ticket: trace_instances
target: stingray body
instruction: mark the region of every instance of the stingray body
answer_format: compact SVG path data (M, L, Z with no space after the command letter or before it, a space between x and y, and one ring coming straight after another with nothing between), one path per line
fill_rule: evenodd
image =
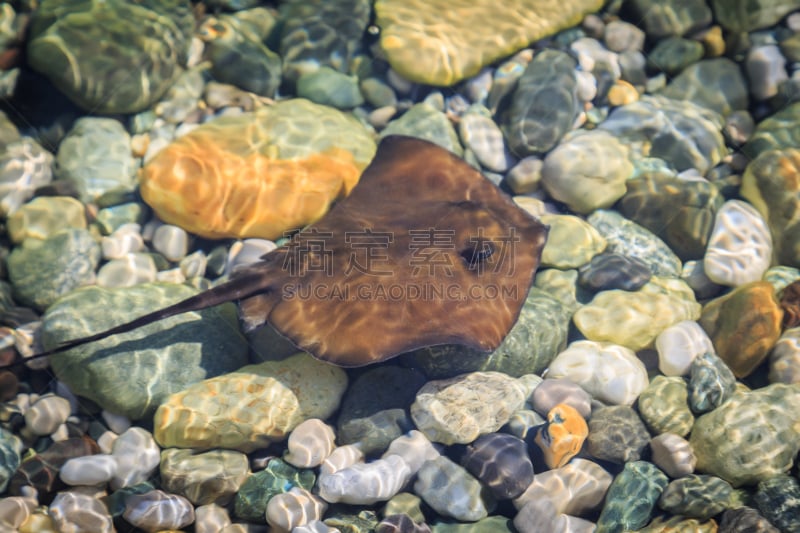
M242 324L249 331L268 322L299 348L323 360L342 366L359 366L382 361L408 351L437 344L459 344L486 351L496 349L515 322L536 272L548 228L524 211L479 172L448 151L432 143L411 137L389 136L381 141L375 156L352 192L317 222L296 233L286 245L264 256L260 261L235 272L228 281L181 302L88 337L76 339L40 355L49 355L134 329L176 314L207 308L229 301L239 301Z

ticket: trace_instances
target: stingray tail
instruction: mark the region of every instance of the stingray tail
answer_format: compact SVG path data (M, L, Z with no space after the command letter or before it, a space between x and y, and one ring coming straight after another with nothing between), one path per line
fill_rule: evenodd
M253 272L247 272L215 287L166 307L149 313L130 321L92 335L64 342L51 349L0 367L0 370L20 365L35 359L49 356L58 353L114 335L129 332L162 319L188 312L205 309L254 295L265 290L263 275Z

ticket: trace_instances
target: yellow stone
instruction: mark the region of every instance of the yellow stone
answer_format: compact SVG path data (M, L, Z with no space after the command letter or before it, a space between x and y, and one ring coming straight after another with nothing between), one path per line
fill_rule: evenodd
M629 83L623 80L617 80L609 90L607 95L608 101L611 106L623 106L634 102L639 99L639 94L635 87Z
M192 233L208 238L257 238L276 239L316 221L327 212L332 202L348 194L373 156L376 147L369 132L353 118L337 110L295 98L251 113L216 119L175 140L145 165L140 177L140 189L143 198L163 221L179 226Z
M484 67L527 46L533 42L579 23L585 15L601 8L605 0L509 0L501 2L494 0L377 0L375 4L376 24L381 30L381 46L392 68L410 81L439 86L448 86L476 74Z
M588 426L585 420L576 409L567 404L562 403L556 405L548 412L547 423L536 435L535 441L542 451L545 462L551 469L559 468L567 464L580 450L588 434Z

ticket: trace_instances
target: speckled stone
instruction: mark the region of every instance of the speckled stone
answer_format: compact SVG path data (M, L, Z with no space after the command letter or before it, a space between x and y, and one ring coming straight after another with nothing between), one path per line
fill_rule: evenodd
M371 510L351 511L334 507L327 515L324 522L327 526L336 529L327 533L334 533L339 530L343 533L368 533L374 530L380 521L375 512Z
M420 370L430 378L435 379L453 377L459 374L476 371L498 371L513 377L542 372L566 344L570 317L572 312L569 307L543 290L533 287L529 292L516 323L497 349L489 354L457 345L445 345L426 348L413 352L408 356L402 358L405 363Z
M587 451L595 458L621 464L639 460L650 439L650 435L638 414L629 406L622 405L596 408L589 422L589 435L587 439Z
M133 190L135 185L136 162L131 154L131 139L124 127L118 120L95 117L83 117L76 122L60 144L56 158L55 178L67 181L79 191L83 201L91 201L108 192L128 192Z
M706 520L720 513L731 505L733 489L729 483L715 476L703 475L688 475L669 483L658 500L658 506L669 513Z
M283 62L283 79L293 84L302 74L313 71L322 66L331 67L341 72L350 72L357 53L361 48L365 30L370 18L370 3L364 0L336 0L307 2L299 1L287 2L281 5L279 16L283 24L280 34L279 54Z
M90 112L102 114L129 113L139 111L153 103L165 92L186 62L194 22L190 2L183 0L173 0L132 4L124 1L74 1L69 2L53 1L42 2L32 21L27 49L27 60L31 67L48 77L55 86L77 104ZM99 48L106 60L97 60Z
M645 176L626 181L627 191L618 204L618 208L622 214L651 231L666 242L675 253L683 260L701 258L705 252L717 212L723 204L723 199L716 186L704 180L686 180L657 176Z
M192 450L171 448L163 450L161 454L160 472L162 488L171 493L183 496L196 505L205 505L213 503L224 505L229 503L249 474L248 458L243 454L232 450L215 450L199 453Z
M468 446L460 461L463 466L489 489L495 499L502 500L515 498L521 495L534 479L534 472L525 441L512 435L501 433L490 433L480 437Z
M485 0L472 2L454 10L445 2L381 0L375 4L376 25L381 28L381 47L393 69L410 80L428 85L449 86L479 73L482 68L523 48L529 44L578 23L584 15L600 8L602 3L596 0L572 1L567 2L516 0L501 5Z
M12 476L19 466L21 461L21 454L24 448L21 440L15 435L4 428L0 427L0 492L5 492L8 483Z
M465 469L445 457L441 457L425 462L418 473L417 479L414 484L414 492L419 496L431 507L441 515L454 518L460 521L476 521L486 517L494 505L491 498L481 486L480 482L469 474Z
M156 412L154 422L154 436L163 447L181 447L204 448L222 447L248 452L265 447L271 442L283 440L301 422L310 418L326 419L338 408L341 397L347 385L347 376L342 369L322 362L305 353L300 353L280 361L270 361L244 367L235 372L202 381L166 398Z
M710 4L720 25L732 32L747 32L775 24L788 13L795 11L798 5L790 0L770 0L755 2L749 2L745 0L711 0Z
M797 190L792 177L796 175L797 159L800 155L793 153L800 138L800 131L797 126L800 115L800 102L793 102L758 123L755 131L743 148L745 155L753 160L763 153L772 150L779 150L755 167L762 167L759 172L768 182L774 179L777 183L771 188L778 193L782 192L781 185L786 179L785 174L789 180L790 190ZM746 186L742 192L742 196L756 206L765 218L769 220L761 206L747 191ZM773 202L768 202L769 206L774 206ZM747 181L743 178L743 186ZM784 155L790 156L784 160ZM786 170L781 169L785 164Z
M229 304L212 309L171 317L128 333L112 336L90 345L63 352L49 360L54 372L75 393L91 399L108 410L135 419L151 414L169 395L205 378L237 369L246 362L247 345L237 329L234 306ZM66 341L95 333L196 294L196 290L183 285L149 284L121 289L85 288L65 296L44 315L41 333L44 348L52 348ZM119 371L120 367L127 369L123 376ZM79 321L75 320L76 313L83 318Z
M417 427L421 431L432 441L447 444L461 443L465 444L473 441L482 434L496 431L509 420L512 413L523 406L525 399L525 393L522 386L513 378L498 372L474 372L453 378L428 382L417 392L416 399L410 408L412 417Z
M703 0L674 1L660 2L654 0L634 0L630 4L633 16L643 24L647 34L655 38L673 35L682 35L691 31L704 27L712 21L712 12Z
M544 159L541 184L551 197L567 205L572 211L583 214L588 214L599 208L608 208L626 193L626 180L633 174L634 168L628 158L628 148L609 133L601 130L579 130L566 136Z
M679 172L692 168L697 169L702 175L719 163L726 150L721 130L724 123L722 117L715 112L690 102L680 102L660 95L646 96L635 102L613 109L607 118L597 127L614 135L621 142L629 146L633 155L639 157L657 157L663 159Z
M395 134L406 135L421 138L433 142L458 155L463 155L463 150L456 131L446 114L426 102L422 102L414 105L400 117L393 120L381 131L381 137Z
M675 36L671 36L657 41L648 55L647 60L648 67L654 70L663 72L671 76L675 76L688 66L697 62L702 58L704 53L703 46L700 42Z
M356 119L335 109L298 98L280 102L254 112L215 118L173 141L145 164L140 177L141 196L161 220L207 238L238 238L255 237L274 239L283 236L284 231L297 229L317 220L326 213L331 202L349 193L374 153L375 145L371 135ZM224 210L219 200L225 196Z
M789 475L781 474L759 482L754 498L757 507L768 520L782 531L790 532L800 530L800 483L796 478Z
M772 241L769 228L757 210L747 203L739 200L728 200L717 212L714 228L709 239L704 259L704 271L711 281L721 285L738 286L751 282L761 280L763 275L769 267L772 257Z
M656 376L638 398L638 409L641 417L653 434L673 433L683 437L689 434L694 423L694 416L688 405L688 388L685 380L680 377L674 377Z
M637 258L616 253L610 253L606 252L595 255L590 262L580 267L577 282L584 288L593 292L616 289L630 291L636 291L645 285L652 277L652 273L647 264Z
M560 468L569 462L581 449L588 433L588 427L583 417L572 407L566 404L557 404L547 414L546 424L539 428L534 440L541 451L546 465L550 468Z
M490 516L472 523L461 523L455 522L437 521L432 524L432 533L513 533L517 531L514 527L511 519L501 516Z
M770 351L780 336L782 312L771 284L763 281L757 281L738 287L728 294L708 302L703 308L699 323L708 334L715 346L717 355L728 365L737 377L747 376L766 359Z
M407 407L403 408L393 408L381 410L366 416L349 420L341 426L337 437L341 443L358 446L360 450L366 454L379 453L386 449L391 441L415 426L411 418Z
M716 58L702 60L688 66L669 83L659 94L678 101L689 101L727 117L736 111L748 109L748 94L747 81L744 76L740 65L727 58Z
M785 330L770 353L769 360L769 379L771 383L800 384L800 327L797 327Z
M735 391L737 383L734 375L725 363L717 356L710 352L705 352L694 359L690 367L688 389L688 405L694 413L701 414L717 408L730 398Z
M295 486L308 490L312 488L317 480L312 470L299 470L280 459L272 459L265 469L251 474L247 478L236 493L234 499L234 513L236 517L250 522L265 523L265 515L268 501L274 496L284 492Z
M547 378L565 378L579 385L597 400L612 404L631 405L648 384L647 372L644 365L631 350L615 344L585 340L573 342L552 361L546 375Z
M709 337L696 321L683 321L667 328L660 333L656 339L655 344L659 359L659 369L665 376L683 376L688 374L693 360L700 355L706 353L714 353L714 348Z
M371 505L380 501L386 501L398 493L408 482L412 475L411 469L404 459L398 455L391 454L367 463L357 463L331 473L321 473L317 480L317 490L320 497L328 503L343 503L359 505Z
M786 471L791 467L800 447L799 420L796 406L800 398L800 387L795 385L774 384L751 392L737 392L726 402L712 411L697 418L689 440L697 458L697 471L717 475L736 487L759 482Z
M13 242L17 244L28 238L46 239L53 234L65 228L85 229L87 227L85 209L79 201L70 197L53 196L51 197L38 197L23 205L7 218L6 225L9 236Z
M744 506L734 509L728 509L722 513L719 528L719 533L737 533L745 531L755 533L779 533L779 530L775 527L763 516L755 509L751 507Z
M800 267L800 178L800 150L792 148L772 151L765 151L747 166L742 178L741 196L750 202L767 222L772 236L774 259L782 265L796 267ZM796 112L800 112L800 105L796 104ZM753 139L748 146L759 141ZM790 141L793 147L796 141ZM763 121L758 127L762 129ZM780 125L781 128L790 126Z
M561 269L567 269L580 267L590 261L592 257L606 249L606 241L595 228L577 216L547 214L540 217L541 222L551 227L541 257L541 266L546 267L553 267Z
M624 468L611 483L606 498L605 504L597 523L597 532L601 533L625 530L638 530L649 522L659 497L668 483L668 478L660 470L650 463L642 461L634 461L625 464Z
M669 433L663 433L653 438L650 442L650 446L652 454L652 461L671 478L679 478L691 474L694 470L696 463L696 458L689 442L685 439L677 435Z
M190 502L181 496L169 494L160 490L153 490L143 494L134 494L127 497L125 503L125 509L123 516L129 523L146 531L177 530L189 525L195 520L194 508Z
M655 276L637 292L617 290L609 290L598 293L591 302L578 309L573 316L573 322L588 339L596 341L606 341L621 345L636 351L652 346L657 336L667 327L686 320L694 320L700 317L701 306L695 300L694 293L683 280ZM618 324L625 324L625 328L620 328Z
M597 210L586 219L607 241L606 251L633 257L646 263L655 276L674 277L679 277L681 272L681 261L663 241L645 228L627 219L617 212L612 210Z
M577 96L577 80L575 72L576 64L574 59L565 52L554 50L546 50L534 55L517 84L507 112L500 121L511 151L519 157L543 153L552 149L567 132L571 130L580 110L580 103Z
M643 528L638 530L638 533L670 533L681 532L704 533L718 533L718 524L714 519L702 520L677 516L668 517L662 516L656 516L648 525Z
M17 132L17 139L7 144L0 143L0 213L7 216L15 211L33 196L34 192L37 188L50 184L53 176L51 168L53 159L53 155L33 139L27 137L20 139ZM8 121L4 114L1 120Z
M7 259L8 276L14 288L16 299L21 303L42 310L52 304L55 300L82 285L90 283L94 280L94 271L100 259L100 248L86 229L66 229L55 233L44 240L30 238L14 249Z

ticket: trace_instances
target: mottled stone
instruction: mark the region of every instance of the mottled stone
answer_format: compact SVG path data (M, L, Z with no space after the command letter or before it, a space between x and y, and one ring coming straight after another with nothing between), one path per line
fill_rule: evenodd
M550 196L566 205L574 212L588 214L599 208L608 208L624 195L626 190L626 181L633 173L634 167L628 159L628 148L608 132L600 130L579 130L564 138L545 158L541 172L542 178L541 184Z
M481 436L468 446L460 461L463 466L489 489L495 499L502 500L516 498L533 482L534 472L525 441L514 436L502 433L492 433Z
M579 385L593 397L605 403L631 405L648 384L647 372L644 365L631 350L619 345L585 340L573 342L552 361L546 375L549 378L566 378Z
M65 229L54 234L44 240L34 239L26 239L20 246L15 247L7 259L8 277L14 287L15 298L21 303L43 311L61 297L79 287L94 281L94 271L100 259L100 248L87 230L79 229Z
M301 75L297 82L297 97L306 98L315 103L343 110L351 109L364 103L364 99L359 89L357 77L348 75L337 71L329 67L321 66L318 70Z
M797 191L796 176L797 160L800 156L794 153L800 139L800 102L794 102L787 105L758 123L755 131L743 148L744 154L752 160L756 159L761 154L771 150L777 150L781 152L773 154L754 167L754 171L758 171L759 179L768 183L773 180L778 181L773 186L774 190L773 194L783 191L779 187L788 177L790 190ZM751 196L758 196L758 192L746 194L746 186L742 192L742 196L756 206L765 218L770 220L762 206L764 202L759 202ZM743 188L747 181L743 179ZM768 205L775 205L771 202L767 201Z
M741 196L750 202L767 222L772 236L774 261L785 266L800 267L800 150L792 148L780 150L765 151L747 166L742 179ZM797 142L792 140L790 145L795 146ZM751 144L759 141L753 140Z
M109 411L137 419L150 414L170 395L205 378L234 370L246 362L247 345L238 331L234 307L227 305L199 312L184 313L126 333L112 336L92 344L90 349L84 346L63 352L49 360L54 372L75 393L91 399ZM69 340L93 334L196 294L196 290L183 285L149 284L121 289L85 288L61 298L43 317L42 342L47 349ZM123 376L119 371L120 367L127 369ZM80 321L75 320L75 315L82 316Z
M589 431L586 422L577 410L566 404L558 404L547 413L547 423L539 429L535 437L535 441L542 453L546 465L550 468L560 468L569 462L581 449Z
M701 306L695 300L694 293L683 280L655 277L636 292L617 290L609 290L598 293L591 302L578 309L573 316L573 322L588 339L595 341L605 341L621 345L635 351L652 346L657 336L667 327L686 320L694 320L700 317ZM620 328L618 324L625 324L625 328Z
M542 253L541 262L542 267L553 267L561 269L577 268L585 264L606 248L606 241L595 228L577 216L548 214L540 216L541 222L551 227Z
M496 172L505 172L514 161L509 152L499 126L492 120L490 112L483 107L469 110L462 116L458 126L460 138L465 146L471 150L484 168Z
M734 509L728 509L722 513L719 528L719 533L737 533L745 531L755 533L779 533L779 530L775 527L755 509L745 506Z
M766 359L770 351L780 336L782 313L771 284L763 281L757 281L737 287L731 292L707 303L704 307L699 323L709 335L716 349L716 353L731 369L737 377L747 376Z
M280 361L271 361L243 367L237 371L202 381L166 398L156 412L154 422L154 436L163 447L181 447L204 448L222 447L248 452L265 447L271 442L283 440L299 423L310 418L325 419L338 409L341 397L347 385L347 376L342 369L317 360L303 352Z
M511 151L520 157L547 152L556 145L573 126L581 107L577 95L576 63L574 59L564 52L553 50L546 50L535 55L518 82L507 112L501 120L502 126Z
M411 415L418 429L424 433L431 441L448 444L473 442L479 435L496 431L509 420L512 413L524 406L525 394L521 385L515 380L504 374L497 372L474 372L453 378L427 382L417 393L416 399L411 407Z
M790 532L800 530L800 483L797 478L783 474L759 482L754 498L757 507L768 520L782 531Z
M423 84L448 86L478 73L480 69L534 42L578 23L584 15L600 8L603 3L595 0L565 2L518 0L501 5L485 0L469 3L454 9L445 2L402 2L395 0L379 0L375 7L377 26L381 28L381 47L393 68L404 77Z
M59 469L70 459L99 453L99 449L95 441L87 436L73 437L51 443L43 452L29 454L13 474L8 486L8 493L12 495L19 495L26 491L23 487L30 486L40 494L50 493L57 486ZM22 450L21 444L17 439L16 443L12 440L11 445L19 444L19 448L16 452L17 457ZM6 465L10 465L15 458L11 455L11 462L7 459ZM9 452L14 453L13 447ZM10 455L6 450L6 457Z
M265 469L248 476L235 495L234 504L234 513L236 517L252 522L265 523L265 515L268 502L273 496L287 491L295 486L308 490L314 486L316 478L312 470L298 470L280 459L272 459Z
M697 471L717 475L737 487L748 484L753 484L789 470L800 447L800 438L798 431L800 424L796 407L800 397L800 388L795 385L774 384L751 392L737 392L726 402L712 411L697 418L689 440L697 458Z
M688 406L688 388L684 379L680 377L674 377L656 376L638 398L638 409L641 417L653 434L672 433L685 437L690 432L694 422L694 416Z
M607 241L606 252L616 253L639 259L647 265L655 276L674 277L679 277L681 272L681 261L665 243L647 229L627 219L617 212L612 210L597 210L586 219Z
M404 459L398 455L391 454L379 459L366 463L358 463L331 473L320 473L316 486L320 497L330 503L342 503L362 505L370 505L380 501L386 501L398 493L407 483L412 475L411 469Z
M381 410L366 416L352 419L341 424L337 437L341 443L355 445L366 454L379 453L386 449L391 441L415 426L408 412L408 407L404 408L393 408Z
M191 503L181 496L169 494L160 490L153 490L143 494L133 494L126 498L123 516L128 522L137 527L147 531L177 530L189 525L195 520L195 513Z
M787 14L797 9L797 4L790 0L761 0L757 2L751 2L744 0L711 0L710 4L714 11L717 21L726 29L732 32L747 32L773 25Z
M739 200L729 200L719 209L704 257L704 271L711 281L721 285L738 286L748 283L761 280L764 273L769 268L772 257L772 241L769 228L757 210L747 203Z
M733 489L729 483L715 476L701 475L688 475L671 482L662 493L658 501L658 506L669 513L706 520L720 513L731 505Z
M602 407L595 409L589 422L589 435L587 439L587 451L595 458L621 464L639 460L650 439L650 435L638 414L629 406L622 405L618 406Z
M710 411L718 407L728 400L735 391L737 383L734 374L722 360L711 352L705 352L694 359L690 367L688 389L688 404L693 412L700 414Z
M657 157L663 159L678 172L693 168L704 174L721 161L722 156L727 153L721 130L724 122L721 116L715 112L690 102L679 102L664 96L645 96L633 103L613 109L608 117L597 127L614 135L621 142L628 146L635 157Z
M749 100L747 82L739 65L728 58L716 58L699 61L688 66L669 83L659 94L680 101L688 101L716 112L726 117L737 111L748 109Z
M165 92L186 62L194 22L190 2L183 0L151 1L136 3L117 1L91 1L74 0L67 2L43 1L32 20L26 58L31 67L47 76L58 88L77 104L90 112L106 114L138 112L154 103Z
M335 434L332 428L319 419L308 419L298 425L289 436L287 444L288 453L283 457L287 462L299 468L309 468L319 466L330 454L334 447Z
M693 30L699 29L709 24L712 18L712 12L703 0L670 1L660 2L653 0L635 0L629 3L633 16L644 25L646 33L654 38L672 35L683 35Z
M391 121L381 132L381 137L397 134L417 137L437 144L459 156L464 154L456 131L445 113L425 101L414 105L400 117Z
M79 201L70 197L52 196L54 197L38 197L23 205L7 218L6 225L9 236L16 245L28 238L45 239L62 229L69 228L85 229L87 227L85 209Z
M648 525L643 528L638 530L638 533L668 533L681 532L704 533L718 533L718 527L717 523L714 519L702 520L694 518L688 518L681 516L656 516Z
M555 531L575 533L592 533L595 529L595 524L587 520L569 515L556 513L548 501L530 501L520 509L514 519L514 526L519 533L537 533L543 531Z
M678 478L691 474L694 470L696 463L696 457L688 441L680 436L670 433L663 433L651 439L650 444L653 464L655 464L672 478Z
M33 139L27 137L20 139L17 133L17 139L7 144L0 142L0 213L7 216L16 210L32 197L36 188L48 185L52 180L52 172L51 167L54 156ZM8 120L4 114L1 120Z
M590 262L580 267L578 274L578 283L584 288L593 292L616 289L630 291L636 291L645 285L653 276L649 266L639 259L621 254L605 252L595 255Z
M622 472L612 481L607 494L605 504L597 523L597 533L625 530L638 530L649 522L659 497L668 483L668 479L660 470L650 463L642 461L633 461L626 464Z
M699 41L673 36L658 40L648 55L647 62L648 67L654 70L663 72L671 76L677 75L685 68L697 62L702 58L704 53L703 46Z
M756 101L763 101L778 95L780 84L785 83L789 78L786 69L786 59L782 56L779 46L771 44L750 48L745 61L745 67L750 83L750 93Z
M785 329L791 329L800 326L800 276L790 283L781 288L777 288L779 299L779 303L784 313L782 324ZM769 281L765 276L765 281Z
M461 521L476 521L486 517L493 506L493 502L488 494L484 495L485 491L478 480L473 477L463 468L445 457L441 457L425 462L418 473L417 479L414 484L414 492L439 514Z
M7 486L10 479L19 466L21 461L21 454L24 448L21 440L14 434L0 426L0 492L5 492Z
M513 377L542 372L552 360L566 345L571 309L543 290L533 287L529 292L516 323L497 349L489 354L457 345L445 345L426 348L413 352L405 360L409 365L422 371L430 378L437 379L451 377L464 373L476 371L498 371Z
M800 384L800 327L795 327L790 329L786 329L776 343L769 355L769 382L774 383Z
M53 519L59 531L110 533L115 531L112 520L107 508L102 501L88 495L75 492L59 492L48 507L48 513Z
M290 99L254 112L215 119L178 138L146 163L141 176L140 187L142 196L162 220L208 238L243 237L279 238L287 230L297 229L317 220L326 213L331 202L348 194L374 153L375 145L367 130L354 118L334 109L299 99ZM217 200L226 197L225 207ZM197 205L207 206L199 211Z
M183 496L196 505L205 505L213 503L224 506L232 500L249 473L248 458L242 453L230 450L215 450L199 453L192 450L178 449L164 449L161 454L160 472L162 488L173 494Z
M281 27L279 53L283 61L283 78L293 84L302 74L315 71L321 66L327 66L342 72L351 72L357 52L361 49L366 27L370 18L370 3L364 0L307 1L303 0L295 0L282 3L280 10Z
M714 348L710 338L696 321L683 321L664 329L656 338L655 344L659 359L659 369L665 376L683 376L689 373L693 360L704 353L714 353Z
M618 204L621 213L635 222L643 226L665 241L682 260L702 258L705 252L717 212L723 204L723 199L716 186L705 180L686 180L656 176L645 176L626 181L627 191Z

